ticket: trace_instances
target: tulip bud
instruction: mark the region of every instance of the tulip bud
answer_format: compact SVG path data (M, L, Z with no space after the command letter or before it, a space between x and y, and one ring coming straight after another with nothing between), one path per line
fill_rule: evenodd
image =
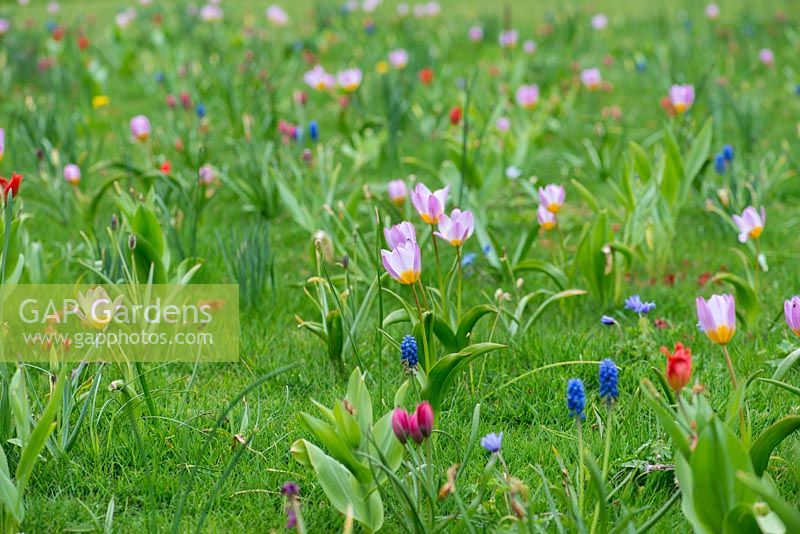
M429 437L432 433L434 422L434 413L429 401L423 401L417 408L416 413L415 413L421 434L425 438Z
M406 443L410 434L409 415L403 408L396 408L392 415L391 422L393 431L398 440L403 444Z
M129 237L128 242L128 246L131 251L135 250L137 242L135 234L131 234Z
M672 389L678 394L689 381L691 376L691 352L689 348L684 346L680 343L676 343L673 354L671 354L666 347L661 347L661 351L667 358L667 363L665 373L667 381Z
M425 438L422 433L420 429L417 415L416 413L409 416L408 422L409 430L409 434L413 441L417 444L419 444L423 442Z
M112 231L116 231L118 227L119 222L117 217L116 214L112 214L111 219L111 223L110 221Z
M455 106L449 111L449 116L450 124L455 126L461 122L462 116L462 110L460 106Z

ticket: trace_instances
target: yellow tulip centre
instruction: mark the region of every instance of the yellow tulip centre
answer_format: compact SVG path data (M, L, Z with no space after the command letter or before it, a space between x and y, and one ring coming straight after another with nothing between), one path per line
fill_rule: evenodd
M402 284L409 285L414 284L418 278L418 274L412 270L408 270L400 273L398 281Z
M732 338L735 332L735 328L731 328L726 325L719 325L715 330L707 332L708 337L714 342L718 344L723 345L727 344Z

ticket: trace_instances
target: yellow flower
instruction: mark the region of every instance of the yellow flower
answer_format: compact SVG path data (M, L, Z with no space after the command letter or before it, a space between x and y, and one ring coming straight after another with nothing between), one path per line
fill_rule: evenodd
M93 97L91 102L93 107L96 109L104 107L108 105L110 101L109 97L105 95L98 95Z
M88 290L86 294L78 293L78 307L76 310L77 314L83 321L88 326L101 330L105 329L111 321L115 313L120 306L123 296L121 295L112 301L107 292L101 285L93 289Z
M378 74L384 74L389 71L389 66L387 61L381 60L376 65L375 69Z

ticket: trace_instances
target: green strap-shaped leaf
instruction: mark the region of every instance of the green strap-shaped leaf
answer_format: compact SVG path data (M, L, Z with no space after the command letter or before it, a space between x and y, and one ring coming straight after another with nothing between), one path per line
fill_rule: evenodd
M16 471L16 480L17 490L21 499L24 494L25 489L39 455L44 447L47 439L55 427L54 419L61 402L66 378L65 379L66 366L64 366L56 381L56 387L31 434L28 443L24 446Z
M505 347L504 345L486 342L468 346L458 353L449 354L438 360L428 373L428 382L422 391L422 397L430 402L436 412L441 404L458 371L476 358L489 352Z
M353 517L371 531L376 531L382 526L384 518L383 505L380 494L372 484L362 484L340 463L326 454L316 446L304 440L297 440L303 442L308 460L317 475L317 479L326 495L334 507L343 514L351 513Z
M783 500L769 484L763 479L752 473L744 472L737 472L737 479L743 484L758 494L780 518L786 527L787 531L793 533L800 532L800 513L796 507Z
M783 418L774 423L758 436L750 448L750 456L752 460L754 469L757 475L761 476L768 466L769 460L773 450L786 438L794 432L800 429L800 415L791 415Z
M518 262L513 268L514 273L529 271L539 272L546 275L555 282L559 289L563 289L567 287L568 283L568 278L563 271L552 263L537 259L530 258Z
M497 309L487 304L482 304L474 307L467 312L460 321L457 332L455 336L455 340L457 344L456 351L465 347L468 343L468 336L474 328L477 322L483 317L488 314L497 313Z

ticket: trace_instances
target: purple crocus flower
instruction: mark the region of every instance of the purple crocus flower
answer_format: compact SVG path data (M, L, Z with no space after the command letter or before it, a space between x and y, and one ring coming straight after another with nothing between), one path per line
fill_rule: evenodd
M480 443L482 447L486 450L491 453L498 453L501 449L503 437L503 433L501 431L499 434L495 433L491 433L486 435L481 439Z
M638 294L636 294L629 297L625 300L625 308L632 311L637 314L644 315L655 309L656 305L654 302L644 302Z

